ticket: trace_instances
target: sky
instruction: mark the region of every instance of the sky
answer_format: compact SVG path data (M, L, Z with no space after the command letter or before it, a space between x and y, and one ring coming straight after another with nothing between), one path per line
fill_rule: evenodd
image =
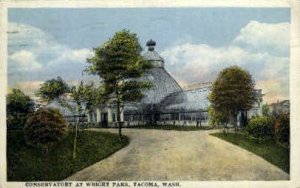
M113 36L115 32L124 29L128 29L138 35L141 44L146 51L145 43L151 38L156 41L156 51L165 59L165 68L178 82L182 87L191 84L213 81L221 70L232 65L237 65L250 72L256 84L256 88L262 89L265 95L264 100L269 103L279 100L289 99L289 65L290 9L286 8L101 8L67 9L43 8L27 9L14 8L8 10L8 79L9 89L16 87L22 89L26 94L32 95L44 81L60 76L70 84L75 84L82 80L99 80L97 76L90 76L82 71L87 67L86 58L93 56L92 48L99 46Z

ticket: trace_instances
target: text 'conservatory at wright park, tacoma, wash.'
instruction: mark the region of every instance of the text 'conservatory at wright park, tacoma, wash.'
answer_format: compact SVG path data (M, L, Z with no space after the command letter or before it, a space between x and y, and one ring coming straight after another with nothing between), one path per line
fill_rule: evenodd
M123 127L131 127L143 125L165 125L203 127L209 126L209 116L208 111L210 104L208 97L211 90L211 83L205 83L193 84L183 89L177 82L168 72L165 68L165 62L164 60L155 49L156 43L155 41L151 39L146 44L148 48L143 54L144 59L150 61L152 64L152 68L140 79L143 81L149 81L152 83L152 87L143 91L144 96L141 101L122 104L120 117ZM105 104L100 104L91 110L88 111L85 116L81 117L67 108L63 106L57 101L54 101L47 105L47 107L58 108L70 123L77 122L79 117L85 122L89 122L90 127L92 125L96 127L117 127L117 110L116 105L113 101ZM247 111L240 110L237 116L237 126L243 126L244 121L254 116L262 115L261 107L263 94L261 89L255 89L255 101L251 109ZM75 102L68 96L63 96L69 104L75 106Z

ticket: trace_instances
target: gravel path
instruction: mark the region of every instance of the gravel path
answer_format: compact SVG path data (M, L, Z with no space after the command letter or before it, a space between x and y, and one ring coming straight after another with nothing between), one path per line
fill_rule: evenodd
M289 175L277 167L269 163L260 157L230 143L209 135L209 131L171 131L143 129L123 129L123 134L129 136L131 140L129 145L111 156L72 175L67 180L89 181L90 180L129 180L145 180L192 180L196 181L207 180L289 180ZM104 131L117 132L117 129L105 129L103 130L97 129L94 131Z

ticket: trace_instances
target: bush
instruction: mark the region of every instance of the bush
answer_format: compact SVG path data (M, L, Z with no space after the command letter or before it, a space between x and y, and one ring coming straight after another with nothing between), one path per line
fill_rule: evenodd
M26 95L19 89L13 89L11 93L9 93L6 97L6 104L7 116L6 120L7 124L7 128L8 130L13 129L23 129L27 119L28 115L34 111L34 104L30 97Z
M290 117L289 113L282 113L278 115L275 121L275 137L278 142L283 144L285 145L289 145L290 131Z
M32 146L37 147L43 149L45 149L46 153L47 153L49 146L58 142L64 138L67 134L67 123L63 117L57 109L43 108L41 109L40 109L28 118L25 126L24 129L26 143Z
M261 140L267 138L272 138L274 134L274 131L273 126L274 122L273 118L265 116L258 116L251 119L246 127L245 131L250 135L259 140Z
M21 130L23 129L25 124L26 124L27 119L30 114L23 114L13 115L7 114L6 123L7 121L7 129L10 130Z

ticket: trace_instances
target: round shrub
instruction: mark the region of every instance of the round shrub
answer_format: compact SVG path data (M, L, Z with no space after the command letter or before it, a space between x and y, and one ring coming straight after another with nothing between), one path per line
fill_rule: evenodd
M60 110L48 108L42 108L37 111L30 116L27 120L26 124L24 128L25 138L26 141L29 145L44 149L46 149L46 153L48 151L48 147L53 144L58 142L64 138L67 134L67 123L64 118L59 111Z
M278 115L275 121L275 137L277 141L283 144L288 145L289 145L290 129L290 117L289 113L283 113Z
M245 131L250 135L260 140L265 138L269 138L273 137L273 125L274 121L273 118L265 116L258 116L251 119L246 127Z

